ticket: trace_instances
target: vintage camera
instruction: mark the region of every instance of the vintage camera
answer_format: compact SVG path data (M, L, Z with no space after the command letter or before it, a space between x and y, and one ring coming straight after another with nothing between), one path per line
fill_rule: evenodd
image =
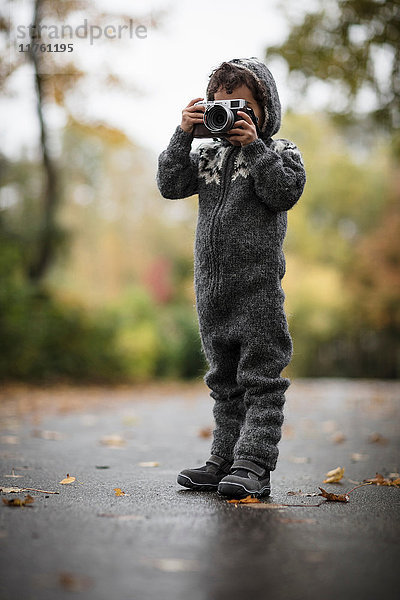
M230 135L225 132L233 128L235 121L241 120L241 116L237 115L237 111L240 110L246 113L250 116L257 128L257 133L259 133L258 124L258 119L251 108L248 105L246 100L242 99L232 99L234 100L199 101L194 105L203 105L206 107L203 118L203 123L196 124L193 129L193 137L198 138L212 138L216 137L229 139Z

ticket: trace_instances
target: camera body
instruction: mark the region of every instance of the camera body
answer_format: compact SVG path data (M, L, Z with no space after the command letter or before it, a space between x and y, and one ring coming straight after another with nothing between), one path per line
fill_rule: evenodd
M203 123L195 124L193 130L193 138L212 138L216 137L229 139L230 135L226 132L234 127L235 122L242 119L237 113L239 110L245 112L250 116L257 128L257 133L259 133L258 124L258 119L251 108L248 105L247 101L243 99L231 99L233 100L202 101L195 103L195 105L203 105L206 107L203 118Z

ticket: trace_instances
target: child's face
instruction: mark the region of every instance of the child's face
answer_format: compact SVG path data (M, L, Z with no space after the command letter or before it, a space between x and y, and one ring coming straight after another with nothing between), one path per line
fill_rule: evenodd
M247 100L249 106L253 111L258 119L258 124L260 128L262 126L263 114L263 110L255 99L251 90L247 85L243 84L242 85L234 89L232 93L228 94L224 88L219 88L214 94L214 100L222 100L243 99Z

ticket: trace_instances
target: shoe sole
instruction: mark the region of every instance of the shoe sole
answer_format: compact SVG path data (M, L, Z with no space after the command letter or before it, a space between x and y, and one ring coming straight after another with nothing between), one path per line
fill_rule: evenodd
M218 493L222 495L229 496L233 498L242 498L250 495L257 498L269 496L271 492L271 488L269 486L265 486L258 491L253 491L249 490L242 485L238 483L229 482L225 482L219 485L218 489Z
M194 482L189 476L179 474L177 478L177 483L181 485L190 489L194 489L198 491L216 491L219 484L201 484Z

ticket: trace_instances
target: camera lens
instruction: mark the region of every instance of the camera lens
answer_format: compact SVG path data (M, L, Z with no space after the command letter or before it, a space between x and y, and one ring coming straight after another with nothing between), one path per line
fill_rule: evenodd
M210 131L215 132L220 132L227 131L231 129L234 122L234 114L230 109L220 105L214 105L207 109L204 115L204 122L206 126Z

